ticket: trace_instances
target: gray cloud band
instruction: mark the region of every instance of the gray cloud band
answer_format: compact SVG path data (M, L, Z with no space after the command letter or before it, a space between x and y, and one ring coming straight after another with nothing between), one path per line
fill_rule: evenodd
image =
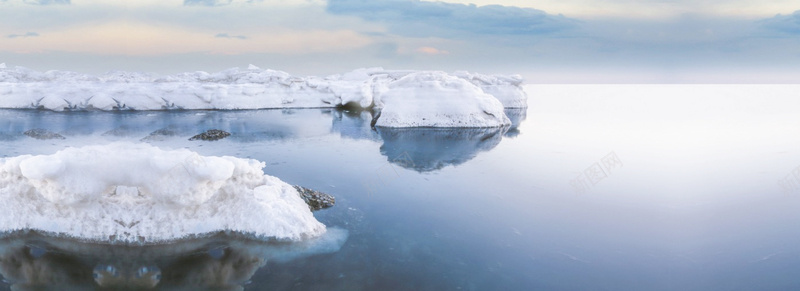
M227 33L219 33L214 36L217 38L230 38L241 39L243 40L248 38L247 36L241 35L231 35Z
M39 34L35 32L28 32L24 34L11 34L6 37L10 38L20 38L35 37L39 36Z
M800 34L800 9L792 14L788 15L778 15L771 18L765 19L760 21L760 24L765 28L773 30L780 32L792 34Z
M328 0L327 11L333 14L357 16L366 20L386 23L392 32L403 35L416 36L457 37L464 34L495 35L541 35L555 32L575 27L580 22L560 15L553 15L537 9L493 5L481 6L435 2L425 2L417 0L390 0L384 1L362 0Z
M67 5L71 4L71 0L24 0L23 2L27 4L40 5Z

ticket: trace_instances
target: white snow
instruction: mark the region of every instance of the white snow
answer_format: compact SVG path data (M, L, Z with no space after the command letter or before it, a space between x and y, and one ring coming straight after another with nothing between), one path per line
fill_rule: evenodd
M496 99L468 81L439 72L415 72L387 84L375 102L375 106L382 110L375 126L392 127L495 127L509 125L510 121L504 113L502 104Z
M221 157L203 156L188 150L164 150L145 144L114 143L76 148L68 148L51 155L29 155L0 159L0 193L3 231L31 229L89 240L105 240L146 243L172 240L223 231L235 231L263 238L283 240L298 240L318 236L326 231L325 226L317 221L292 186L262 172L263 162L226 156Z
M379 122L381 126L436 126L487 127L504 125L499 115L494 118L474 118L483 114L481 109L488 109L491 115L497 108L483 100L481 106L474 106L478 99L496 99L501 108L527 107L527 97L521 87L522 79L518 76L493 76L464 72L450 74L428 71L397 71L372 68L359 69L348 73L323 77L297 77L285 72L259 68L251 64L246 70L235 68L216 73L192 72L163 76L153 74L115 71L99 76L63 71L39 72L22 67L0 68L0 108L12 108L45 109L57 111L72 110L127 110L214 109L220 110L282 108L322 108L353 104L364 108L375 106L397 113L410 114L403 122L395 123L388 121ZM430 116L430 112L408 112L399 110L417 110L435 103L437 118L453 118L449 121L411 120L411 116L417 117ZM411 82L406 76L419 74L436 77L444 86L433 86L425 79L426 84ZM413 92L414 96L404 99L399 92ZM382 97L391 102L375 103ZM439 94L450 97L428 98ZM453 87L457 78L464 81Z
M472 73L464 71L458 71L453 74L458 77L466 80L481 88L486 93L495 97L502 103L505 108L527 108L527 95L522 86L523 78L519 75L502 76L500 75L485 75L476 73Z

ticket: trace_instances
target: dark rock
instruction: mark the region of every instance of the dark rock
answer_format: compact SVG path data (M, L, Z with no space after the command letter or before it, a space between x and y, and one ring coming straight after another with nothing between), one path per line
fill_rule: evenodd
M313 190L300 186L293 186L298 192L301 197L308 205L311 211L314 211L331 207L335 204L335 198L328 194Z
M210 129L203 133L194 136L189 139L191 141L195 140L214 141L222 139L227 137L230 136L230 133L220 130L214 129Z
M63 140L65 137L57 133L50 131L46 129L36 128L37 129L32 129L24 132L25 135L36 139L42 140L59 139Z

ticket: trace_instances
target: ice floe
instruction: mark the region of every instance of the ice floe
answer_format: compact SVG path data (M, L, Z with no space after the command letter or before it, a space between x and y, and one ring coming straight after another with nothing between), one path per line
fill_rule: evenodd
M0 198L5 202L0 205L2 231L35 230L93 241L106 241L128 243L152 243L206 235L222 231L231 231L260 238L280 240L299 240L317 236L325 232L325 226L316 220L306 204L292 186L262 172L265 163L256 160L231 157L202 156L186 149L165 150L146 144L125 142L65 149L50 155L27 155L0 159Z
M504 113L502 104L495 98L468 81L439 72L416 72L407 75L382 87L374 106L381 110L375 126L388 127L497 127L511 124L510 120Z
M416 71L386 70L382 68L367 68L325 77L299 77L285 72L260 68L251 65L246 69L234 68L215 73L191 72L162 76L146 73L116 71L97 76L65 71L52 71L40 72L22 67L0 68L0 108L43 109L56 111L79 110L216 110L290 108L326 108L342 106L369 108L386 111L377 121L377 126L394 127L491 127L508 125L509 121L502 113L502 108L522 108L527 106L527 97L521 86L522 78L518 76L485 75L460 71L452 74L435 71Z

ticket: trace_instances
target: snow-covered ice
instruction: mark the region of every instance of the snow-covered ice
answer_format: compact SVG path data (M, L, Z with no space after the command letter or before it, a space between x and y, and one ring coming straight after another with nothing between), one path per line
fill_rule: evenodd
M497 127L511 124L504 112L502 104L496 99L468 81L439 72L416 72L407 75L382 87L382 91L375 100L375 106L381 110L376 126L389 127Z
M107 144L64 149L51 155L29 155L0 159L0 198L5 202L0 205L2 231L9 231L30 229L89 240L148 243L173 240L224 231L232 231L266 239L297 240L318 236L326 231L325 226L316 220L294 188L278 179L263 173L264 162L225 156L202 156L186 149L165 150L145 144L125 143Z
M402 114L404 118L379 121L378 126L397 127L429 126L444 127L495 127L509 124L502 114L502 108L518 108L527 106L527 96L521 86L522 78L516 75L510 76L485 75L460 71L453 74L434 71L408 71L367 68L325 77L299 77L280 71L261 69L252 65L245 69L234 68L216 73L192 72L163 76L153 74L116 71L97 76L65 71L40 72L22 67L0 68L0 108L46 109L55 111L74 110L130 110L213 109L217 110L287 108L327 108L347 105L365 108L372 107L388 111L388 116Z
M502 103L505 108L527 108L527 95L522 86L523 78L519 75L512 75L508 76L498 75L487 75L475 73L471 73L466 71L456 71L454 76L464 79L481 88L486 93L496 98Z

